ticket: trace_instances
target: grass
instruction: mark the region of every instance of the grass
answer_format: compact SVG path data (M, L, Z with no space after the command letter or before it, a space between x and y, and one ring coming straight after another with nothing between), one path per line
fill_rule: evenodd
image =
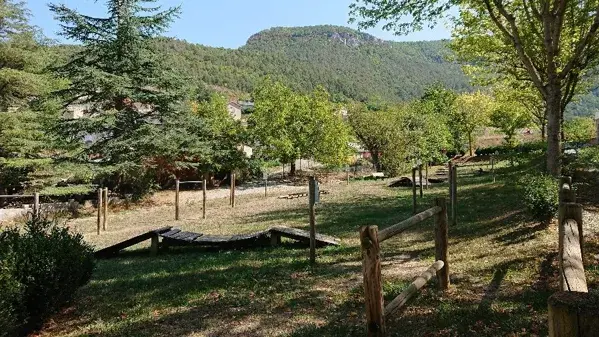
M100 261L91 282L79 291L76 302L48 323L40 336L295 336L363 336L365 329L358 228L363 225L378 225L383 228L411 216L411 190L386 188L388 182L356 181L349 184L332 184L320 188L330 190L317 208L317 231L342 238L342 246L318 250L318 264L312 268L308 263L308 250L286 247L237 251L206 252L195 249L174 249L155 258L148 257L147 245L137 247L116 259ZM555 225L544 227L531 219L522 208L509 168L500 168L497 182L493 184L489 175L479 176L466 169L461 171L459 192L458 223L450 228L450 268L452 286L447 293L439 293L432 282L421 293L405 310L387 322L392 336L541 336L547 334L547 298L557 290L557 233ZM79 219L68 224L84 233L87 240L101 247L139 232L169 224L204 233L245 233L280 224L307 229L307 199L281 200L273 196L266 199L258 195L238 197L238 207L231 209L226 199L209 200L207 220L201 220L201 210L195 203L182 206L182 220L175 223L172 204L111 214L107 233L95 235L95 218ZM434 261L433 226L430 221L382 244L385 301L391 300ZM587 269L590 286L596 288L599 283L599 270L595 256L599 251L599 240L588 230L587 261L591 262ZM425 198L419 201L420 209L428 208L436 196L447 195L447 185L425 190ZM587 213L588 227L598 229L593 214Z

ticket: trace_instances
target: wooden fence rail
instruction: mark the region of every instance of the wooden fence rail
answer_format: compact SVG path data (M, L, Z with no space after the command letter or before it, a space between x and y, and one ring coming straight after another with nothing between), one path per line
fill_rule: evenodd
M448 226L446 202L444 198L437 198L433 207L412 217L379 232L377 226L365 226L360 229L360 236L363 264L363 271L367 326L367 335L373 337L383 337L387 335L387 331L385 323L385 318L400 310L412 297L416 295L418 290L428 283L436 273L440 289L447 290L449 286L449 265L447 260L448 240ZM385 308L382 289L380 243L391 238L431 217L435 218L435 249L436 261L427 271L414 280L410 286L393 300Z
M582 205L575 203L576 197L572 185L572 179L568 177L561 177L559 184L559 199L560 199L558 220L559 232L559 253L560 291L552 295L548 300L549 314L549 337L564 337L568 336L585 337L597 336L599 329L599 294L589 293L584 270L584 263Z

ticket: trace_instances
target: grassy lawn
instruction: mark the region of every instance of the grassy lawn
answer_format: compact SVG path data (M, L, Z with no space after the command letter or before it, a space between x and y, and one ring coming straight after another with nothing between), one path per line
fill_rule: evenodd
M48 323L40 336L363 336L365 329L358 228L363 225L389 226L411 215L411 190L386 188L388 182L356 181L349 184L330 184L320 188L332 192L322 198L317 210L317 231L341 237L343 246L318 250L318 264L313 268L308 265L308 250L286 247L237 251L207 252L195 249L173 249L154 258L148 256L147 244L141 245L115 259L99 261L92 281L80 290L75 303ZM452 285L448 293L439 293L432 282L402 312L387 323L392 336L542 336L547 334L547 299L557 288L557 232L555 224L545 228L527 216L512 184L513 175L504 174L493 184L489 175L477 176L464 169L460 177L458 225L450 227L449 259ZM87 240L99 248L147 230L167 225L209 234L242 233L283 225L307 229L307 199L281 200L274 196L244 195L237 198L238 206L231 210L226 199L210 200L208 204L208 220L201 220L201 205L190 203L181 208L182 221L175 222L172 204L110 214L108 231L99 236L95 235L95 218L73 220L69 225L84 233ZM390 300L402 291L414 277L428 268L434 259L433 227L430 221L382 244L385 299ZM598 259L599 243L595 235L599 230L594 214L587 212L585 218L589 241L587 245L587 276L591 288L597 288L599 281ZM425 190L425 198L419 201L422 210L429 207L436 196L447 195L447 185Z

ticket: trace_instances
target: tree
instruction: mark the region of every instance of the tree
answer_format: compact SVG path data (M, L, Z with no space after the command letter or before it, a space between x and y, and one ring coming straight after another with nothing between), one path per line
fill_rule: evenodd
M579 117L569 120L565 121L564 126L565 140L569 142L576 142L580 143L587 142L592 139L596 137L596 128L595 119L588 117Z
M159 7L150 7L154 0L106 0L108 18L98 18L84 15L63 5L50 4L50 8L61 23L63 37L83 43L83 48L70 58L67 64L57 69L58 73L70 80L69 88L57 92L67 106L74 103L87 106L86 118L64 120L58 129L61 135L80 143L83 134L94 135L97 139L84 150L89 158L99 159L102 165L110 167L114 174L123 176L136 177L142 174L148 159L156 156L155 147L151 146L154 135L168 133L165 128L172 125L167 120L178 114L177 106L182 100L182 83L170 75L160 55L154 51L153 38L164 31L179 12L178 6L161 12Z
M302 158L312 157L325 164L338 165L347 160L349 133L342 121L340 114L329 100L329 95L323 88L319 87L309 96L297 94L283 84L266 79L257 88L252 95L255 103L254 110L249 123L256 147L260 156L266 159L276 159L285 163L291 163L291 175L295 174L295 160Z
M41 104L39 100L52 90L60 87L63 81L57 79L46 69L54 55L46 47L46 41L29 22L29 13L22 2L4 0L0 2L0 194L15 193L29 187L32 183L31 173L37 169L50 167L52 160L49 154L52 141L47 132L50 121L57 117L56 109L47 109L50 104Z
M459 116L455 110L456 106L455 101L458 96L455 92L447 89L439 84L434 84L426 89L424 94L419 101L423 102L428 107L427 111L434 114L438 121L447 125L451 136L451 142L446 150L450 147L457 152L459 152L463 149L465 142L463 129Z
M44 45L45 41L37 31L28 23L29 13L22 2L17 2L10 0L1 0L0 5L0 112L17 109L27 104L30 99L47 94L58 81L49 73L45 69L49 62L50 55Z
M448 10L456 5L459 9L459 15L454 22L454 45L461 59L486 68L491 72L514 79L530 82L538 91L546 104L548 149L547 154L547 168L550 174L557 176L561 170L560 157L561 153L560 134L563 111L576 92L579 83L586 81L586 73L598 64L599 42L599 4L595 1L552 1L544 0L538 1L450 0L409 0L391 3L386 0L357 0L351 7L352 19L361 18L360 28L372 27L383 21L387 22L383 27L399 34L421 29L426 24L432 26L448 15Z
M373 164L376 171L381 171L382 167L380 159L383 150L388 144L390 137L390 117L387 109L383 109L369 110L365 104L357 103L350 107L348 120L356 137L365 148L370 152Z
M506 145L515 146L517 141L514 137L517 131L529 125L531 119L531 115L524 105L517 101L514 101L511 95L512 90L502 90L496 89L494 93L496 102L490 116L491 126L498 128L504 133Z
M465 93L458 96L454 102L455 106L449 118L454 128L460 130L465 135L467 139L470 157L473 155L473 149L474 141L473 137L476 131L487 123L490 114L493 109L493 98L478 91L473 93Z

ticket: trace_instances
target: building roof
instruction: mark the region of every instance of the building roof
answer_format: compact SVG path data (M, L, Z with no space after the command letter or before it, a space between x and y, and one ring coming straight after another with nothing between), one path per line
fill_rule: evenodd
M241 109L242 107L241 105L236 102L232 101L231 101L227 104L234 107L238 109Z

